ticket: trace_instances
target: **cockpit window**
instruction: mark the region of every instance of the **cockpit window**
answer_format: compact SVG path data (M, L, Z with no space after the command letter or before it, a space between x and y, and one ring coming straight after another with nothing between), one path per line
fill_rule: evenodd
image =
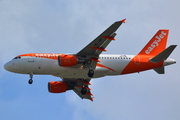
M14 59L21 59L20 55L19 57L15 57Z

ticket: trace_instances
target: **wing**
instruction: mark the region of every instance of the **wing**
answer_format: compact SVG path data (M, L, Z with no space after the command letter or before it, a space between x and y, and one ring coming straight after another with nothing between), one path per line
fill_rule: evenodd
M88 99L92 101L93 101L93 97L92 97L93 95L90 90L91 90L89 87L89 85L92 85L89 83L90 79L63 79L63 81L67 83L68 89L69 90L73 90L80 98L84 99Z
M78 56L78 59L84 61L83 63L83 67L85 67L89 69L89 70L88 74L94 70L96 66L97 62L99 62L99 60L98 59L100 54L104 51L106 51L105 49L112 40L116 40L114 38L116 35L115 31L119 28L122 23L125 23L125 19L114 23L95 39L84 48L75 55ZM77 95L83 99L91 99L89 100L93 101L93 95L90 90L89 85L92 85L88 82L90 82L92 76L89 76L89 78L70 79L67 79L63 78L63 81L67 83L68 87L68 90L73 90Z
M116 22L113 24L108 28L101 34L89 44L79 52L78 51L77 55L87 55L99 57L99 55L103 52L101 51L106 51L105 49L109 43L113 40L115 40L114 38L116 35L115 31L119 28L122 23L125 23L125 19L117 22Z
M90 90L91 90L87 85L88 91L86 94L82 94L81 90L82 92L82 87L78 86L75 86L73 90L80 98L84 99L88 99L92 101L93 101L93 98L95 97L92 97L93 95Z
M80 59L91 60L86 62L90 64L87 66L91 66L89 68L95 69L96 65L98 61L99 55L104 51L106 51L106 49L105 49L112 40L115 40L115 38L114 38L116 35L115 31L119 28L122 23L126 23L125 22L126 19L120 21L118 21L113 24L102 33L95 39L80 51L76 54Z

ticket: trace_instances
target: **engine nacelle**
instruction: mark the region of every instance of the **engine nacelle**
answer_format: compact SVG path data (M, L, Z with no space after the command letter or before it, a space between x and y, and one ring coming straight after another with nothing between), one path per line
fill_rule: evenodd
M48 83L48 91L51 93L59 93L66 92L67 88L67 83L66 83L62 81L52 81Z
M77 56L73 55L63 55L65 54L58 56L58 62L59 66L68 67L77 65L78 61L78 60Z

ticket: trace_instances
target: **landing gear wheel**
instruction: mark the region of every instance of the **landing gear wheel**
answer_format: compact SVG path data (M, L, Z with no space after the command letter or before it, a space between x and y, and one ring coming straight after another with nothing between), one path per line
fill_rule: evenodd
M28 82L30 84L34 83L33 82L32 77L33 79L33 73L31 71L29 74L30 78Z
M85 95L87 93L88 89L86 87L82 87L81 92L82 95Z
M27 82L30 84L34 83L33 82L33 80L31 79Z
M89 77L93 77L94 73L94 70L89 70L88 75Z

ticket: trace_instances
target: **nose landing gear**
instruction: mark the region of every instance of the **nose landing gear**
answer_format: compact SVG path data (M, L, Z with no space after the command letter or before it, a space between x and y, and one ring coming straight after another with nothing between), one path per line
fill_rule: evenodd
M33 82L32 77L33 79L33 73L31 72L30 74L29 72L30 78L28 82L30 84L34 83Z
M33 83L33 80L31 79L29 79L28 83L31 84Z

